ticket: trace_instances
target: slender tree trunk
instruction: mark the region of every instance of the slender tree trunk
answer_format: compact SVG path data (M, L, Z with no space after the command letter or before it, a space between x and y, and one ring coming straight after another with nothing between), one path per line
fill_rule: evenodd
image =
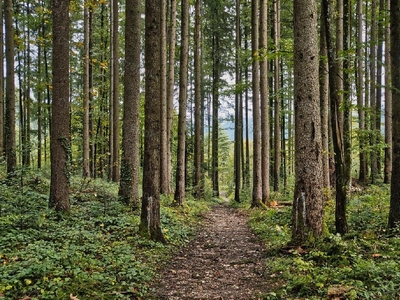
M14 66L14 39L13 16L13 7L12 0L5 0L4 4L5 24L5 35L6 57L6 99L5 122L5 151L7 167L7 177L11 178L15 176L16 160L16 152L15 129L15 92L14 73L15 75Z
M204 153L203 138L202 131L203 133L203 125L204 121L202 117L203 115L202 95L201 90L202 85L201 74L202 70L201 65L201 22L201 0L196 0L195 5L195 33L194 38L195 42L194 57L194 65L195 81L194 85L195 91L195 144L194 148L195 170L194 180L195 192L195 196L198 198L202 198L204 195L204 191L203 170L202 166Z
M397 25L400 24L400 0L390 0L390 33L391 41L390 45L391 53L391 68L392 88L393 106L392 116L393 128L392 137L393 153L392 170L391 187L390 208L388 222L389 228L396 228L400 221L400 188L399 190L400 182L400 27Z
M280 0L275 0L274 5L274 38L275 48L276 54L274 60L274 92L275 96L274 107L274 177L274 191L279 191L280 171L281 158L281 154L280 127L280 76L279 72L280 68L279 47L280 33Z
M235 19L235 57L235 83L236 87L235 98L235 124L234 135L235 133L234 142L234 172L235 190L235 194L234 198L236 202L240 202L241 176L241 153L242 145L241 132L243 131L242 124L241 115L240 113L242 109L240 101L241 93L239 90L239 85L241 82L241 66L240 61L241 39L241 32L240 28L241 24L240 19L240 0L236 0L235 3L236 14Z
M111 41L112 45L111 49L112 53L111 61L112 65L112 69L111 84L112 86L110 103L112 104L110 110L112 117L110 121L111 125L110 131L111 135L110 137L111 173L111 179L115 182L119 181L120 174L119 173L119 53L119 31L118 2L117 0L113 0L111 4L112 8L112 20L111 24L112 36Z
M385 149L384 177L384 183L388 183L391 181L392 163L392 98L391 79L391 68L390 35L390 26L388 23L385 28L385 86L385 142L387 146ZM390 0L386 0L386 11L385 18L388 19L390 6Z
M357 0L357 18L358 22L357 33L357 85L357 104L358 108L359 130L359 162L360 166L359 173L359 182L366 182L367 172L367 167L365 149L365 121L364 98L364 67L363 34L363 0Z
M317 26L318 22L317 3L313 0L294 0L294 86L296 139L295 140L295 156L296 160L295 169L295 186L292 218L293 222L292 233L292 240L296 245L318 238L322 235L323 217L323 200L322 151L320 114L319 81L318 42L315 38L318 34Z
M328 54L326 34L326 18L325 20L326 13L323 11L325 7L321 6L321 15L320 38L320 64L319 68L320 76L320 88L321 110L321 130L323 153L323 168L324 188L330 188L330 176L329 155L330 157L329 148L329 83L328 60L327 58Z
M5 120L5 112L4 107L5 109L4 96L4 43L3 45L4 37L4 26L0 26L0 38L1 42L0 53L0 62L1 60L0 67L0 158L3 158L4 154L5 138L4 132ZM0 9L0 19L2 25L3 23L3 9ZM1 3L3 4L3 0Z
M53 21L53 30L52 34L53 40L53 50L52 59L53 71L52 88L53 95L52 110L51 139L50 143L51 151L51 177L49 207L54 208L59 211L70 211L69 192L69 170L71 149L70 142L69 82L69 0L53 0L53 7L52 11Z
M384 16L385 0L379 0L379 6L378 23L377 21L378 29L377 48L376 79L376 100L375 123L376 132L375 137L375 142L378 146L382 141L382 133L381 135L382 127L381 123L382 113L382 92L383 86L382 81L383 73L382 75L383 63L383 44L385 35L384 32L385 28L384 21L385 20ZM381 158L382 158L380 145L376 150L377 170L377 174L380 178L382 171L382 167Z
M219 39L220 39L218 31L214 28L213 37L213 43L212 47L213 57L212 99L212 164L211 168L212 172L213 196L219 197L219 159L218 155L219 153L218 149L219 131L219 118L218 114L219 108L219 87L220 77L219 70L220 66L219 51Z
M89 67L90 63L89 40L89 5L86 1L84 4L84 59L83 90L83 167L83 177L88 178L91 176L90 171L90 166L89 147L90 143L89 138L89 93L90 95L89 86Z
M336 198L335 223L337 232L342 234L348 232L346 214L346 207L349 189L349 174L347 171L348 166L346 165L344 135L349 133L344 132L343 117L340 108L343 104L343 64L338 56L343 50L343 2L338 0L337 8L336 49L333 40L333 26L328 17L333 9L328 2L328 0L323 1L324 8L326 22L326 30L328 54L329 72L332 76L329 76L329 86L331 106L331 121L332 135L334 150L335 165L336 185Z
M160 11L161 21L160 51L161 55L160 66L161 73L160 77L161 81L160 96L162 102L161 107L161 159L161 170L160 174L161 194L167 194L170 190L170 177L168 165L168 154L169 142L168 138L167 101L167 65L166 67L167 59L167 31L166 27L167 23L166 18L166 0L161 0L161 13Z
M160 115L162 102L160 98L160 74L161 76L160 63L161 55L160 51L161 17L160 19L161 5L160 1L152 0L146 0L145 3L145 100L145 125L144 148L143 175L143 194L141 212L140 233L148 238L156 241L165 242L160 223L160 147L161 124Z
M168 68L167 101L167 147L168 145L167 152L168 178L172 178L172 148L171 150L172 141L173 127L172 129L174 110L174 98L175 76L175 66L176 32L176 22L177 4L177 0L171 0L170 18L169 41L169 52L168 56L169 60ZM172 193L172 188L170 185L168 193Z
M43 93L42 84L42 47L41 42L38 42L37 48L38 48L37 70L38 74L38 80L36 88L37 96L37 107L38 131L37 135L38 133L37 139L38 137L37 160L37 168L40 169L42 168L42 100Z
M253 180L252 203L252 207L260 206L262 202L262 172L261 165L262 167L261 146L261 127L260 104L260 75L259 71L260 67L259 46L259 21L258 16L259 6L257 0L252 0L252 9L251 7L252 15L252 54L253 52L252 68L253 111Z
M377 85L376 56L377 51L376 49L377 39L377 35L376 31L377 23L376 21L377 17L377 7L376 0L372 0L371 5L371 22L370 51L370 106L371 110L370 119L370 144L373 148L370 155L371 163L371 179L372 183L375 183L378 172L378 164L377 160L378 158L377 151L375 146L377 141L376 123L377 101L376 93Z
M141 0L126 0L125 41L125 53L124 92L123 130L122 143L121 174L119 193L119 199L126 204L132 206L135 210L138 206L139 196L139 125L140 97L140 55L141 45L140 41L141 35L141 22L140 14Z
M268 68L268 61L267 57L268 47L268 32L267 28L268 20L268 0L260 0L260 9L259 24L260 28L259 39L260 56L256 58L260 60L259 64L260 68L259 86L260 92L260 101L261 115L258 116L261 118L261 141L260 145L261 149L261 181L262 197L261 199L264 204L268 203L270 194L269 180L270 174L270 150L269 111L269 99ZM254 93L258 93L258 90L254 90Z
M187 106L188 74L188 59L189 37L189 0L182 0L181 5L181 39L180 62L180 75L179 94L178 139L177 161L176 184L174 199L178 205L183 205L185 196L185 177L186 171L185 164L186 142L186 110Z

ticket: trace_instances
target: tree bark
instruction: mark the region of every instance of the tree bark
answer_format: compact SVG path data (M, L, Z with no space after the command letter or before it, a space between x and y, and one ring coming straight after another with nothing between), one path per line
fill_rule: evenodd
M195 46L194 53L195 93L195 136L194 157L195 173L194 178L195 196L198 198L202 198L204 194L203 168L202 167L204 154L203 137L202 133L203 129L204 119L203 121L201 90L202 86L201 73L202 71L201 62L201 0L196 0L195 5L195 33L194 38Z
M259 8L257 0L251 0L252 5L251 9L252 15L251 19L252 25L251 40L252 38L252 52L253 56L252 63L252 74L253 106L253 176L252 207L256 207L261 205L263 199L262 196L262 171L261 167L262 163L261 152L261 127L260 104L260 74L259 72L260 68L259 45L259 23L258 14Z
M269 180L270 174L270 145L269 116L269 100L268 67L268 32L267 28L268 20L268 0L261 0L260 4L259 27L260 25L259 42L259 57L256 59L260 59L259 65L260 69L259 84L261 117L261 141L259 147L261 147L261 181L262 197L261 199L263 203L267 204L269 200L270 194ZM258 93L258 90L254 90L255 93ZM255 143L253 147L256 147Z
M145 5L145 122L144 145L143 174L142 188L143 192L141 211L140 233L148 238L156 241L165 242L160 223L160 146L161 124L160 115L161 117L160 80L161 72L160 68L161 50L160 46L161 22L160 14L161 10L161 5L160 1L152 0L146 0Z
M69 192L69 173L71 149L70 143L69 80L69 0L54 0L52 12L53 20L53 58L52 62L53 66L52 71L53 77L52 82L53 92L51 134L50 146L51 156L51 175L50 192L49 207L61 211L70 211Z
M135 210L138 206L139 196L139 125L140 97L140 54L141 46L140 39L141 35L140 8L141 4L140 0L126 0L125 41L125 57L124 92L123 131L122 144L121 172L119 194L119 199L126 204L132 206Z
M188 59L189 37L189 4L188 0L182 0L181 5L181 38L180 61L180 72L179 76L180 80L179 89L179 105L178 128L178 142L177 157L176 186L174 198L175 202L179 205L183 205L185 196L185 178L186 170L185 165L186 143L186 114L188 82Z
M359 165L360 163L359 172L359 182L366 182L367 172L367 166L365 148L365 122L364 99L364 67L363 34L363 0L357 0L357 18L358 22L357 33L357 97L358 114L359 124Z
M168 70L167 99L167 146L168 146L167 150L168 152L167 157L168 177L171 178L172 176L172 148L171 150L173 129L172 127L174 112L174 98L175 76L175 67L176 33L176 28L177 0L171 0L170 18L169 39ZM172 187L170 185L168 193L172 193L171 192Z
M5 20L6 66L6 99L5 122L5 151L7 167L7 177L11 178L15 176L16 160L16 152L15 129L15 90L14 73L15 75L14 66L14 39L13 16L13 5L12 0L5 0L4 4Z
M274 103L274 177L274 191L279 191L280 172L281 156L280 126L280 86L280 57L279 53L280 27L280 0L274 0L274 42L275 46L274 69L274 92L275 96Z
M328 54L329 74L329 86L331 106L331 120L332 136L334 151L336 196L335 217L335 224L337 232L343 234L348 231L346 213L346 208L349 190L350 177L348 161L346 159L346 152L351 150L346 148L345 137L349 137L348 125L344 131L344 119L343 114L340 109L343 104L343 94L347 91L343 91L343 63L338 55L343 51L343 1L338 1L337 13L336 44L336 48L333 41L333 26L328 16L332 16L333 9L328 1L324 0L323 4L324 6L323 10L327 15L325 16L326 22L326 30ZM350 121L348 115L346 121Z
M319 82L319 56L317 36L318 36L317 26L318 22L317 4L315 0L294 0L294 86L296 139L295 140L295 186L292 218L293 222L292 233L292 243L299 244L317 239L322 235L323 215L323 198L322 155Z
M89 133L89 96L90 92L89 87L89 67L90 63L89 38L89 3L85 1L84 6L84 53L83 62L84 66L83 83L83 167L83 177L88 178L91 176L90 171L90 159L89 152L90 148Z
M387 146L385 148L384 178L384 183L388 183L391 181L392 163L392 100L391 79L391 71L390 34L390 26L388 23L385 28L385 86L385 142ZM386 11L385 18L388 19L389 18L390 0L386 0Z
M400 29L398 25L400 22L400 0L390 0L390 33L391 41L390 45L391 53L391 68L393 108L392 114L393 130L392 136L393 154L392 169L391 188L390 207L388 223L389 228L393 228L397 227L400 221L400 188L399 190L400 182Z
M323 164L323 168L324 188L330 188L330 176L329 155L330 157L329 148L329 85L328 58L327 60L328 52L327 48L326 27L326 13L323 11L324 9L322 5L321 10L321 15L320 38L320 64L319 68L320 76L320 88L321 110L321 134L322 138L323 158L322 156Z
M235 83L236 87L235 92L235 122L234 135L235 133L234 142L234 177L235 187L234 198L236 202L240 202L241 178L241 164L242 136L243 129L242 124L241 112L243 108L241 102L241 94L242 92L238 85L241 83L241 65L240 61L241 41L241 32L240 25L241 27L240 10L240 0L235 0L235 9L236 13L235 20Z
M160 176L161 194L167 194L170 190L170 176L168 164L168 154L169 142L168 137L167 96L167 65L166 67L167 59L167 31L166 27L167 23L166 18L166 0L161 0L161 10L160 15L161 19L160 22L161 26L160 47L160 55L161 53L160 66L161 73L160 80L160 98L162 102L161 107L161 138L160 142L161 146L161 169Z

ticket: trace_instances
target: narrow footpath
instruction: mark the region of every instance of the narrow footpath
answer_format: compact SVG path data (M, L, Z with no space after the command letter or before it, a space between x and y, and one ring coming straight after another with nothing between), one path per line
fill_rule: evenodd
M205 215L201 230L187 246L181 249L162 272L160 280L152 285L153 294L152 299L166 300L203 299L201 300L218 299L222 300L233 299L237 300L262 299L260 294L268 292L268 282L264 276L265 268L265 260L262 245L258 238L250 231L247 225L247 215L239 210L222 205L218 205Z

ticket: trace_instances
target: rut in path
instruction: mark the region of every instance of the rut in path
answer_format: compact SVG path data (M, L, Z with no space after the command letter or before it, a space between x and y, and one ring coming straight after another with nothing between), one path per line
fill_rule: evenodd
M222 205L218 205L205 215L202 227L198 233L188 245L181 249L162 272L160 280L151 287L154 291L151 299L224 299L261 299L261 294L268 292L268 284L266 279L263 275L265 271L265 257L263 260L263 250L261 242L249 229L247 225L247 216L239 210Z

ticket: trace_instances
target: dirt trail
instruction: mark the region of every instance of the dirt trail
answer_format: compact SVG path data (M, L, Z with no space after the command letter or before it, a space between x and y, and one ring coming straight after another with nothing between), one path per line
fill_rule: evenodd
M259 240L249 229L247 225L247 216L239 210L222 205L218 205L204 217L203 227L192 241L178 253L161 274L161 279L151 287L154 291L152 299L219 299L223 300L232 299L261 299L260 294L268 291L267 281L263 275L265 268L265 257L263 260L263 249Z

